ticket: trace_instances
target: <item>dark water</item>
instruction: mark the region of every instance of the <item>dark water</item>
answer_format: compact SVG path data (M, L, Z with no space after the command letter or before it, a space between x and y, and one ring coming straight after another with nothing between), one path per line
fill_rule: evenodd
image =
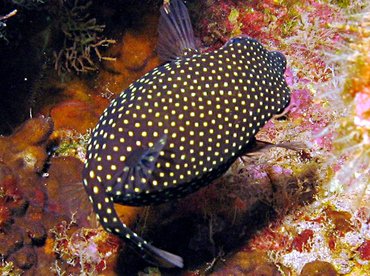
M63 12L76 6L74 0L61 1L57 0L33 0L15 1L8 0L0 2L0 18L17 9L17 13L9 18L0 20L0 135L9 134L23 121L30 117L30 113L36 116L45 98L52 98L58 91L50 86L50 81L67 80L73 78L94 78L94 72L87 74L76 74L75 72L59 75L54 71L55 63L53 53L58 51L64 47L63 18ZM128 28L140 27L144 14L157 12L161 1L154 0L136 1L132 0L100 1L89 1L81 0L77 2L80 7L90 3L86 9L80 12L79 19L87 15L89 19L96 18L96 25L105 25L104 31L100 34L105 37L117 39Z
M32 35L38 32L39 27L43 23L28 10L21 10L14 16L6 21L7 26L1 31L6 39L0 39L0 91L1 95L0 106L0 134L8 134L21 122L27 118L29 113L31 93L34 81L38 78L41 67L40 58L40 51L33 46L32 39ZM7 5L2 1L0 9L2 15L13 10L14 6Z

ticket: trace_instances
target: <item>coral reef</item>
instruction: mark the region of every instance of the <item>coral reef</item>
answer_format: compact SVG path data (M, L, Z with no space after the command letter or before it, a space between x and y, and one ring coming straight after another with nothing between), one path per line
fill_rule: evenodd
M267 37L273 47L282 50L288 57L287 81L292 89L292 98L288 113L281 119L269 122L257 136L264 140L279 142L284 140L305 141L307 148L300 156L313 165L319 176L319 184L315 201L303 208L288 205L288 212L278 220L255 234L247 243L247 249L267 251L270 261L279 267L280 272L304 275L335 275L339 274L365 275L369 268L366 255L368 243L369 212L368 208L369 158L368 127L369 117L368 92L369 44L368 11L360 10L366 6L364 2L333 4L328 2L298 1L291 9L293 17L288 14L270 21L266 18L254 26L250 25L244 32L249 35L253 33L263 40ZM243 17L252 18L241 4L230 1L220 1L224 11L214 14L223 18L217 23L210 23L208 18L204 18L203 27L221 41L231 33L242 33L241 29L244 25ZM262 164L272 162L285 169L294 163L298 166L289 168L294 172L300 169L297 159L285 154L275 159L268 154L261 157ZM280 22L283 32L273 31L274 38L268 38L276 22ZM212 32L213 24L225 31L222 33ZM280 8L286 5L285 1L274 1ZM259 1L260 6L267 5L268 12L269 1ZM252 9L258 9L258 5L251 3ZM281 202L290 203L289 197ZM273 23L270 28L265 22Z
M0 149L1 171L0 176L1 198L1 221L0 230L1 234L0 253L5 265L0 268L0 271L5 271L9 269L9 264L12 263L15 269L30 270L35 270L37 261L40 257L38 253L41 247L45 242L47 235L47 223L51 218L50 214L45 211L46 205L46 199L41 173L45 162L47 158L45 147L46 142L52 130L52 124L51 120L40 118L28 122L10 137L0 137ZM28 140L23 138L28 136Z
M108 62L104 63L104 70L101 71L96 82L97 89L101 94L102 96L111 98L119 93L142 75L159 65L160 61L155 52L156 43L157 39L156 28L158 21L158 17L151 15L145 15L143 18L143 26L126 31L118 42L110 48L107 54L116 58L116 62Z
M369 200L370 166L370 142L369 138L370 132L370 79L369 70L370 66L369 51L370 30L369 27L370 17L369 13L365 13L360 23L353 22L354 19L338 27L342 30L349 30L350 36L354 42L349 43L349 48L346 53L348 56L348 63L345 64L343 69L347 74L341 95L347 108L341 119L337 122L335 130L334 149L334 153L342 159L343 161L337 169L335 176L329 184L330 191L343 192L352 197L354 207L364 204Z
M6 61L0 65L3 87L3 99L0 103L0 116L5 119L0 122L0 134L10 134L12 130L27 118L28 114L38 110L40 98L46 98L48 93L58 93L54 84L60 80L73 79L78 74L83 74L85 77L99 68L102 60L111 60L104 52L105 48L115 42L108 37L102 15L113 6L120 3L102 4L108 7L99 11L100 2L96 1L74 0L61 1L57 0L7 0L0 3L0 59ZM124 30L124 24L120 31Z
M369 13L366 1L318 1L310 0L252 1L209 0L189 2L200 44L206 52L221 47L232 35L244 34L256 38L273 50L281 50L288 58L286 77L292 92L291 104L287 113L269 122L257 135L258 139L284 145L290 144L291 149L276 147L262 153L238 159L226 174L209 186L184 199L159 206L143 208L116 207L122 219L136 231L160 247L183 256L188 269L172 271L150 267L121 245L121 241L100 229L90 217L90 206L82 189L80 172L90 131L109 102L133 81L161 63L155 54L157 14L143 15L119 37L115 44L104 36L102 23L84 12L90 10L90 2L74 1L62 4L58 18L63 18L63 33L60 46L55 52L57 72L83 72L99 69L95 79L77 78L61 84L50 76L55 89L38 102L37 112L52 117L31 119L9 137L0 137L0 252L3 260L0 266L1 274L40 273L71 274L85 273L111 275L162 275L365 275L370 270L369 195L370 62L369 57ZM51 1L14 1L36 9ZM103 56L116 58L115 62L105 62ZM115 18L114 12L106 8L110 18ZM106 46L110 46L104 54L99 51Z
M1 160L6 163L8 171L4 176L14 176L14 171L19 171L27 180L19 189L23 194L40 199L43 203L38 209L37 223L32 221L34 225L41 226L44 232L42 240L36 243L27 243L27 251L23 252L25 246L12 243L2 245L2 256L4 260L0 268L1 273L21 273L25 270L29 273L42 273L50 267L55 274L72 273L109 273L115 269L118 252L121 247L121 242L101 229L97 229L93 221L87 220L91 212L91 208L81 184L81 168L85 155L86 143L89 137L89 131L96 123L102 111L108 104L114 93L109 93L109 88L118 93L121 86L128 86L133 80L157 65L158 61L153 54L155 42L153 31L146 30L147 25L153 30L152 24L146 24L143 33L149 33L153 38L147 44L145 34L139 38L128 32L125 37L112 52L120 58L116 65L127 71L114 82L116 86L111 86L109 80L118 74L108 74L104 70L94 88L90 83L82 80L59 84L63 92L50 97L51 101L45 101L39 113L52 116L48 119L32 119L11 136L2 138L2 151L4 155ZM13 227L18 229L20 221L25 224L29 213L34 203L28 202L26 214L20 215L16 222L7 198L0 211L1 225L8 228L2 233L4 240L17 233L24 240L25 232L12 232ZM140 209L121 206L116 207L125 222L133 224ZM137 42L142 48L140 55L136 54ZM14 189L18 182L8 184ZM21 264L21 260L29 260Z
M211 274L216 276L229 275L245 275L249 276L256 275L266 275L277 276L281 275L277 267L272 263L268 261L268 257L261 251L241 251L236 254L229 260L227 260L227 264L223 267L217 270Z
M76 222L73 217L71 221L68 225L65 221L50 230L55 240L52 251L56 253L62 261L68 263L69 267L69 273L76 273L93 275L98 273L110 271L114 268L117 254L116 254L120 246L119 239L105 232L96 230L92 230L81 228L70 235L68 232ZM60 263L61 261L57 260L52 267L52 271L59 275L64 273L63 267Z
M119 243L102 231L87 232L79 227L92 225L86 218L91 212L84 193L82 189L80 172L82 168L82 162L72 157L54 157L50 159L47 148L54 143L49 139L54 127L50 118L41 117L29 120L12 135L8 137L0 137L0 253L2 260L0 271L2 275L19 275L23 272L47 275L50 267L56 265L64 271L80 269L71 261L77 253L82 254L96 254L96 258L86 260L90 264L89 271L106 269L106 264L110 263L111 257L119 248ZM67 235L74 235L72 249L68 249ZM77 196L76 200L66 200L65 195L72 192ZM99 246L95 248L86 243L90 238ZM69 233L62 227L68 223L76 228L68 227ZM72 215L82 206L82 210L76 215ZM100 255L100 262L95 262ZM71 254L65 257L68 251Z
M129 30L123 35L122 39L110 48L107 54L116 58L116 62L107 62L101 70L93 83L84 80L76 81L72 81L60 86L62 91L57 95L49 95L50 100L45 101L39 113L46 115L50 114L53 119L56 130L60 131L60 134L66 130L83 134L89 129L93 128L97 122L100 115L112 99L136 79L158 65L160 61L154 52L156 40L155 29L157 19L152 16L147 16L143 19L145 23L141 29ZM64 137L63 134L58 137Z
M330 263L334 267L336 272L342 274L352 273L364 271L368 269L359 253L360 247L366 240L368 236L367 230L368 222L363 216L363 210L358 210L355 214L350 210L340 209L337 207L345 201L340 201L334 197L326 198L325 202L319 201L300 210L298 214L290 215L278 224L272 225L257 235L249 243L253 248L259 250L263 249L267 251L271 259L276 265L284 267L289 267L293 272L302 271L307 263L315 261L325 261ZM273 239L265 239L270 235Z

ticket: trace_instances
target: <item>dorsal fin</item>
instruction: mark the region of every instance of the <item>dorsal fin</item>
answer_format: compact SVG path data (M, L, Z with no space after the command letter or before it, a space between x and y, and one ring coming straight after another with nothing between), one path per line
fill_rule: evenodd
M158 54L163 61L169 61L174 60L184 55L184 53L189 52L189 48L193 52L197 52L195 44L195 39L190 19L187 8L181 0L171 0L170 3L164 4L160 10L161 15L160 16L158 28L158 41L157 50Z
M113 178L111 183L107 183L107 187L112 186L112 192L120 194L140 192L148 189L148 183L152 176L152 173L155 168L160 152L166 144L167 139L167 135L164 134L152 147L148 148L139 148L134 151L128 156L122 171L118 172ZM123 187L127 184L127 188Z

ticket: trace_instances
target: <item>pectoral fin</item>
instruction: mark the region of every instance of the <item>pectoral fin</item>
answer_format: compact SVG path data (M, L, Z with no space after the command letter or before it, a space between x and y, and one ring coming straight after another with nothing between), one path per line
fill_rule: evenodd
M111 185L113 193L119 194L126 193L136 193L150 189L149 188L148 183L152 177L152 173L158 160L161 151L164 147L167 140L167 136L163 135L152 147L148 148L139 148L135 150L128 156L122 171L118 173L114 176L114 181L113 185Z

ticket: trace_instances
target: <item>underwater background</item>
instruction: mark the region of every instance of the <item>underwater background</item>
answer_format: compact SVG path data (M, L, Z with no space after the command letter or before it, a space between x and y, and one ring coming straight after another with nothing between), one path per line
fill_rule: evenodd
M238 159L224 176L190 196L158 206L144 207L115 206L122 221L157 246L183 256L186 265L184 269L166 269L154 267L145 262L118 238L104 231L94 219L82 186L82 171L88 139L102 112L119 93L144 74L162 63L156 53L158 17L162 1L142 0L87 1L83 0L0 0L0 7L0 224L0 275L369 275L370 266L370 87L370 1L252 0L186 0L193 25L198 47L205 52L216 50L234 36L244 34L259 40L268 50L281 51L287 58L286 80L292 92L290 109L283 117L270 120L258 134L258 139L274 143L299 143L305 145L298 152L276 147L250 158Z

